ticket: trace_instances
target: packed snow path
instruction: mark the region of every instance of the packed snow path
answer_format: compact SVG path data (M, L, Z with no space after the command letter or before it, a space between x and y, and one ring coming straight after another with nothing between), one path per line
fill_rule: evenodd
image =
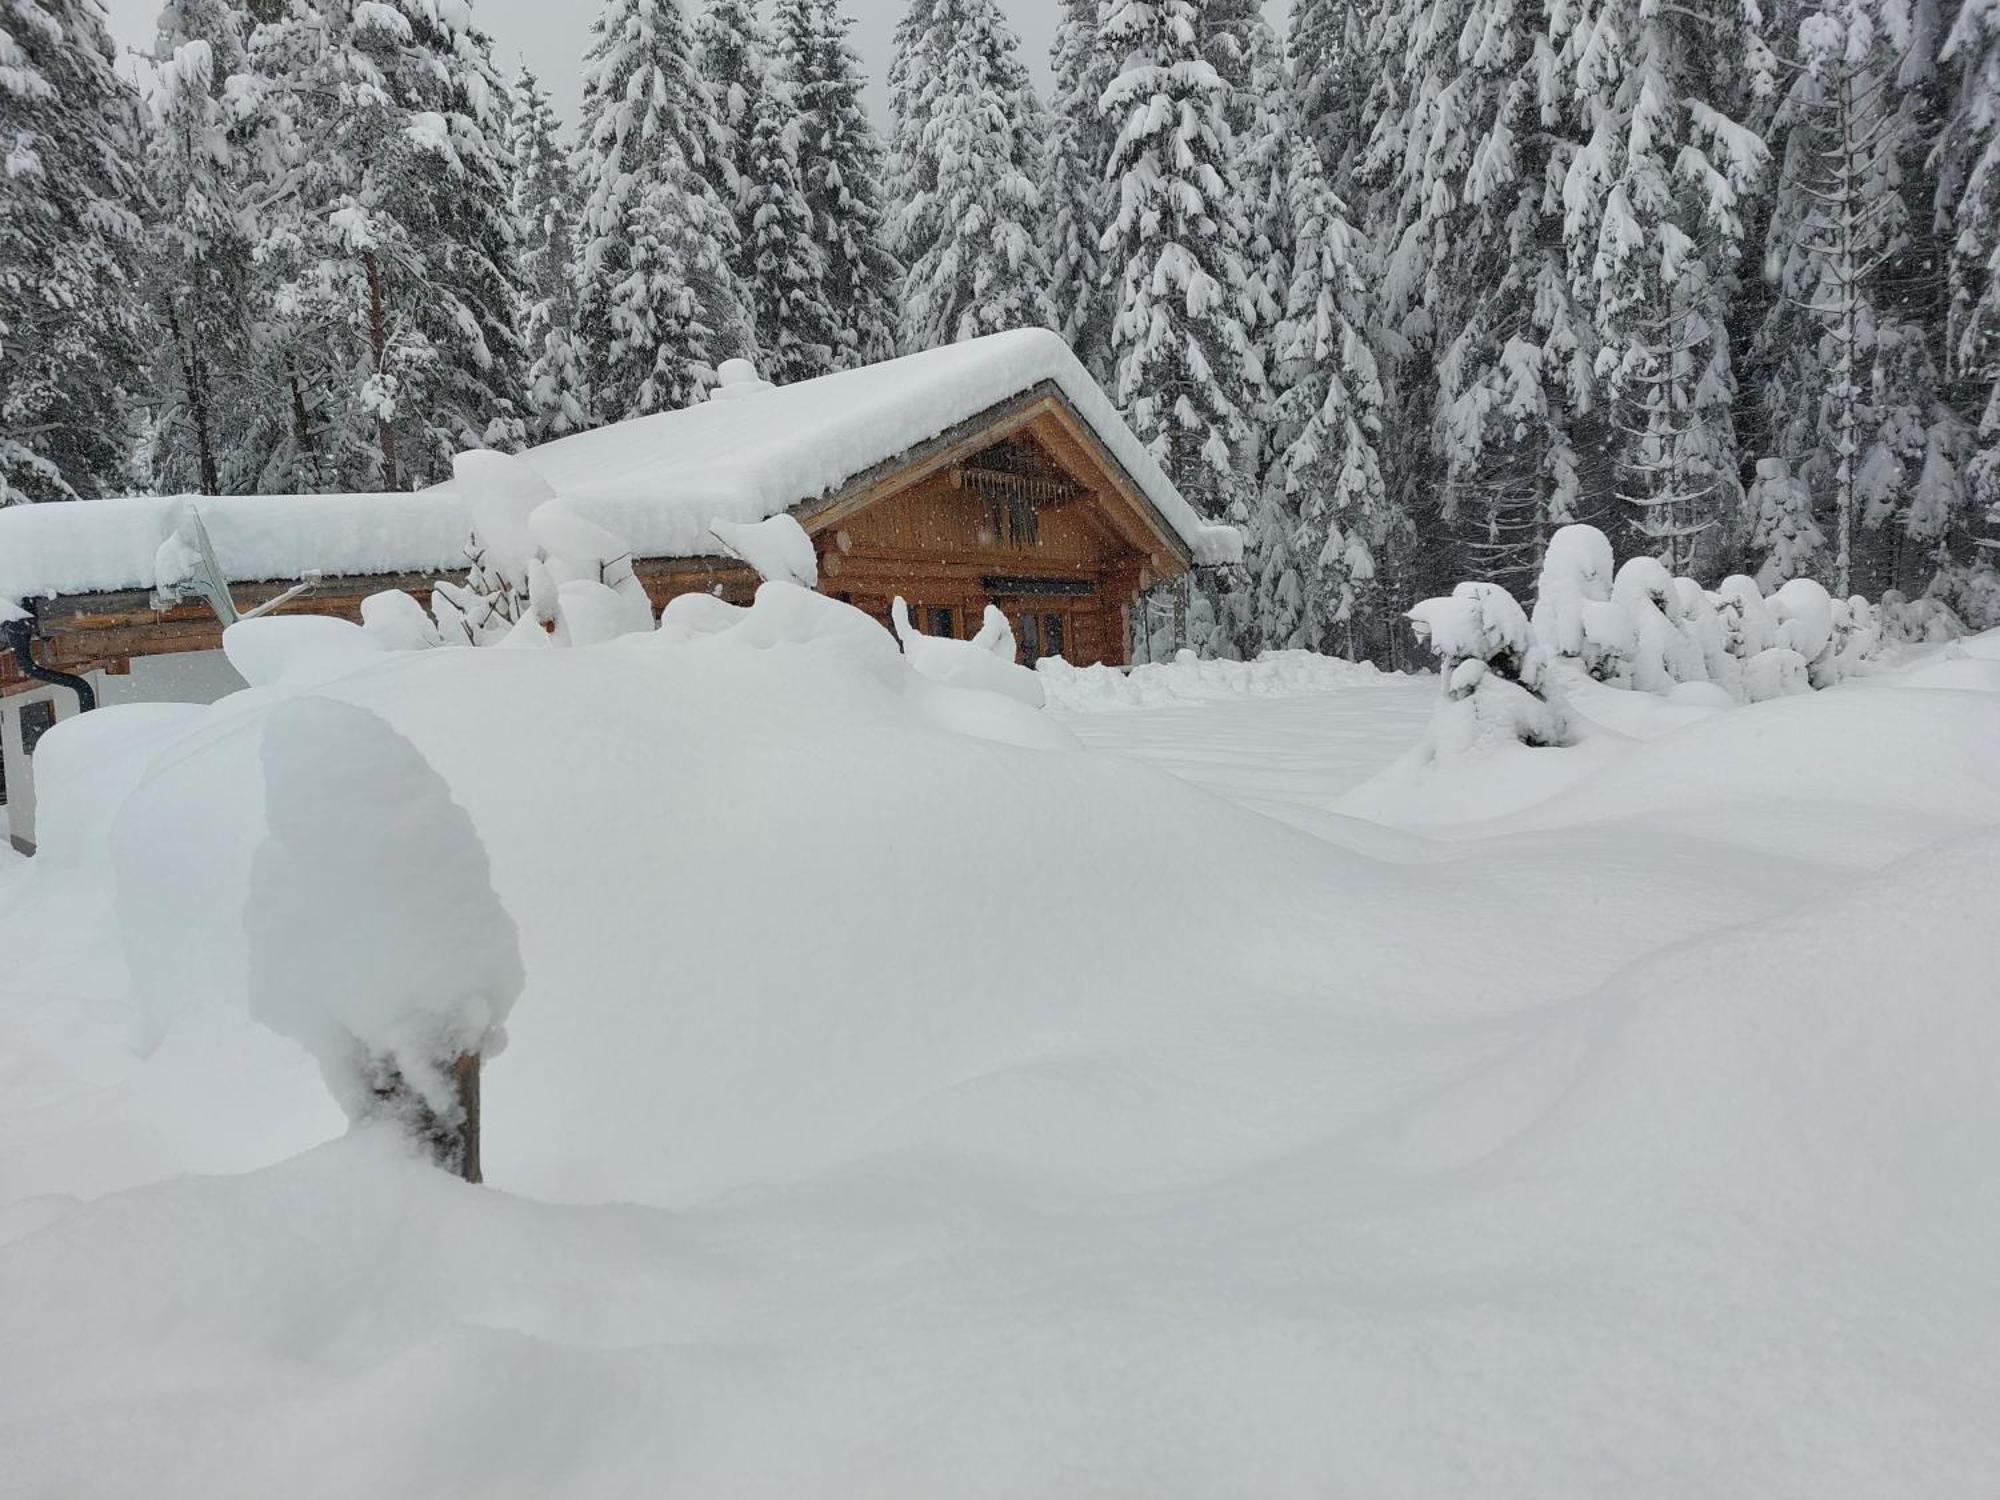
M1974 1496L2000 1471L2000 1181L1996 1181L2000 846L2000 639L1806 698L1720 712L1628 694L1579 704L1608 726L1576 750L1484 754L1420 774L1404 761L1434 684L1322 667L1197 668L1050 684L1055 713L916 682L884 633L802 596L700 642L642 641L568 652L413 652L316 687L379 712L431 759L484 838L528 977L487 1080L486 1191L466 1187L345 1126L310 1059L245 1014L241 905L260 830L260 727L305 685L51 739L44 859L0 868L0 1491L97 1495L904 1496Z

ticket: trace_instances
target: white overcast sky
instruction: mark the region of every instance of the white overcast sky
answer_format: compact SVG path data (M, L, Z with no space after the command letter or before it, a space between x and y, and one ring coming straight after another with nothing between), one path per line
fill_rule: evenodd
M496 58L509 76L524 57L546 82L566 118L572 115L580 84L581 56L587 44L589 24L600 8L599 0L474 0L475 15L496 41ZM855 21L854 39L869 74L871 103L879 116L884 107L880 81L886 67L893 25L907 0L846 0ZM1041 84L1047 84L1047 53L1060 10L1057 0L1001 0L1014 22ZM150 48L160 0L107 0L114 35L122 48ZM1267 0L1275 21L1289 8L1289 0ZM699 0L691 0L690 9L699 9Z

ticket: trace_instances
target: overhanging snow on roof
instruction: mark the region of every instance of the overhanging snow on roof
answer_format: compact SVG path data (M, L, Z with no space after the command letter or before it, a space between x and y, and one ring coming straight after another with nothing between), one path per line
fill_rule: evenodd
M1036 329L1002 333L784 387L734 388L727 398L620 423L531 449L523 458L564 502L627 541L642 559L714 555L713 522L757 522L808 503L1023 393L1048 384L1056 388L1198 564L1239 561L1242 539L1232 528L1207 526L1156 464L1058 334ZM331 576L452 571L464 566L469 512L451 484L413 494L195 497L222 570L229 582L289 581L314 571ZM154 587L156 557L191 497L140 497L0 509L0 597L20 599Z

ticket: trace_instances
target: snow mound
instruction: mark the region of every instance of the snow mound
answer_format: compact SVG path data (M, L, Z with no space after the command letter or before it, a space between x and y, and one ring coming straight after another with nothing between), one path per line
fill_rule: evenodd
M306 686L336 677L377 659L400 644L404 629L388 622L381 606L373 629L334 617L314 615L271 616L239 621L225 628L222 647L231 665L252 688L281 685Z
M1977 1495L2000 1468L1997 1098L2000 824L1994 695L1874 677L1750 708L1643 698L1652 718L1560 751L1510 747L1433 766L1425 808L1462 794L1485 819L1398 837L1326 817L1311 834L1143 763L1149 719L1189 764L1296 714L1320 736L1426 686L1346 670L1319 695L1255 692L1260 664L1133 675L1190 691L1081 719L1121 755L1082 750L1026 705L926 677L879 626L828 598L769 583L751 608L678 600L657 632L582 650L397 652L309 691L272 685L178 717L59 727L45 743L59 808L63 856L0 888L0 1450L23 1493L621 1495L1404 1495ZM263 767L317 698L380 717L428 764L477 834L517 939L525 986L485 1080L486 1192L423 1165L370 1125L345 1134L310 1066L252 1020L251 871L272 828ZM116 887L126 963L104 960L100 926L47 935L104 883ZM1563 794L1504 820L1490 814L1523 763L1563 768ZM130 985L157 1006L146 1053L129 1048ZM432 817L389 820L428 870ZM1238 746L1240 783L1261 797L1271 767ZM305 982L345 960L331 922Z
M274 1030L300 1041L317 1060L335 1097L352 1119L370 1118L391 1086L411 1089L433 1117L446 1117L456 1106L448 1069L458 1058L496 1055L504 1043L504 1022L523 986L515 929L491 890L486 853L468 817L417 749L373 712L334 700L309 696L278 704L266 720L261 750L268 834L254 856L247 909L250 1011Z
M816 587L818 580L818 558L810 538L796 519L786 513L757 523L735 523L718 519L709 528L728 553L748 563L764 580L794 583L808 589Z
M1050 706L1069 712L1085 713L1227 700L1241 697L1305 695L1369 681L1380 675L1374 666L1304 651L1268 651L1252 662L1198 659L1190 652L1171 662L1138 665L1126 670L1099 665L1078 667L1058 658L1046 658L1036 664Z

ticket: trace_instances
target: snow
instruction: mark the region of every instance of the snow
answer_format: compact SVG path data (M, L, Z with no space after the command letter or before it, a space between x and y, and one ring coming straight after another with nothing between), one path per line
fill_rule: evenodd
M250 1013L281 1035L297 1039L316 1058L330 1090L353 1120L376 1116L386 1078L407 1086L434 1116L450 1115L457 1099L447 1070L459 1057L495 1056L505 1043L504 1020L521 993L523 978L514 924L491 890L487 855L468 816L418 750L376 714L355 705L309 695L277 705L265 723L261 753L268 834L256 852L246 910Z
M516 457L480 449L457 455L452 483L414 494L124 498L0 508L0 599L153 588L160 558L188 505L198 505L226 580L242 582L338 575L463 572L468 534L476 527L510 575L534 550L529 518L553 498L565 503L541 523L561 526L565 540L588 532L646 558L715 555L715 523L755 524L812 501L990 408L1048 382L1061 391L1199 563L1239 562L1242 542L1236 530L1203 524L1056 334L1028 328L786 386L765 387L733 371L732 399L713 400L563 438Z
M186 506L197 505L226 578L238 582L297 579L314 570L330 576L463 570L468 524L456 498L437 492L418 494L367 494L264 497L137 497L13 506L0 509L0 595L23 601L52 595L153 588L159 554L175 533Z
M532 451L526 458L557 492L649 557L699 555L711 550L713 521L755 522L834 492L849 480L1046 381L1057 387L1138 485L1165 523L1205 564L1237 561L1242 539L1233 529L1204 526L1056 333L1022 328L732 399L713 400L557 440Z
M1998 635L1925 649L1818 692L1739 707L1568 680L1575 748L1504 747L1411 766L1439 684L1295 656L1093 673L1043 667L1047 711L928 677L885 630L832 600L773 583L749 611L691 595L652 634L569 651L390 651L317 686L252 688L209 708L113 709L60 725L43 744L44 856L0 869L0 1449L23 1493L705 1495L1978 1494L2000 1469L1995 1054L2000 834ZM268 747L303 702L378 714L432 766L480 838L526 977L484 1082L486 1189L460 1184L334 1108L310 1055L255 1021L246 940Z
M808 589L818 585L818 559L810 537L793 517L786 513L756 523L733 523L717 519L710 530L728 553L746 562L765 580L791 582Z

